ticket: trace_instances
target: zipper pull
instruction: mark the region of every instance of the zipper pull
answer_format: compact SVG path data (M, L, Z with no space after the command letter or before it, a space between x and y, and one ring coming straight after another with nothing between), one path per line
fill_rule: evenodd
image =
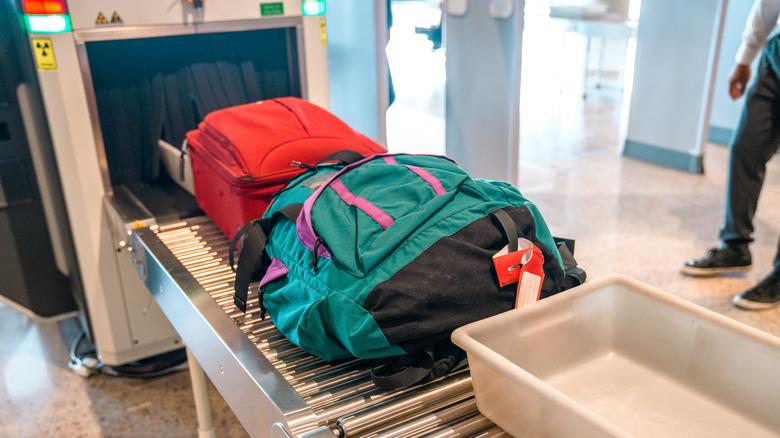
M292 167L297 167L308 170L309 171L314 171L316 170L316 166L309 165L298 161L292 161L291 166Z
M313 253L312 267L315 273L319 272L318 263L318 251L320 247L324 244L324 241L322 237L317 237L314 247Z
M185 180L185 158L188 153L188 143L186 139L185 139L182 144L180 155L179 164L179 181L182 182Z

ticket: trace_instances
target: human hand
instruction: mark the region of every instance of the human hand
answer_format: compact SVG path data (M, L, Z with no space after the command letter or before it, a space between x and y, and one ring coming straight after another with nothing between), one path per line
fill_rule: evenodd
M749 81L751 74L750 65L741 64L737 64L729 80L729 94L733 100L735 100L743 96L747 82Z

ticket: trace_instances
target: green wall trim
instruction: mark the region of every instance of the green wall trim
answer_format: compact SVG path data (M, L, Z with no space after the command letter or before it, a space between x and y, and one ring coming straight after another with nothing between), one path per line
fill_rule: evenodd
M700 155L696 156L643 143L626 139L623 150L623 155L660 165L676 169L693 173L704 173L703 164L703 157Z
M708 141L715 144L724 145L728 146L731 140L734 130L730 128L727 128L715 126L710 126L709 131Z

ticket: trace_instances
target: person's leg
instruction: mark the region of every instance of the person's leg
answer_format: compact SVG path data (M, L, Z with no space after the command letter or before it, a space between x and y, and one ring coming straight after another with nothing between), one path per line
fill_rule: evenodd
M780 39L776 37L768 42L761 59L756 80L748 91L741 118L731 143L730 150L729 175L726 191L724 225L720 232L721 241L730 246L745 246L752 242L753 221L766 170L766 164L776 151L780 142L780 125L776 122L780 116L780 83L776 69L780 56Z
M737 307L747 310L760 310L774 307L780 303L780 243L778 243L778 252L774 261L774 269L768 276L752 287L740 294L736 295L733 299L733 304Z
M779 272L780 272L780 240L778 243L778 248L773 265L774 271Z
M683 273L699 276L748 271L752 265L748 244L752 241L753 221L766 170L766 164L777 150L780 143L780 101L780 80L778 75L780 58L780 37L773 37L767 44L762 54L756 79L749 88L740 120L730 145L729 173L726 190L724 224L720 232L720 237L723 243L720 248L713 249L703 258L686 262L679 268Z
M743 146L739 154L732 152L731 174L739 178L734 188L730 183L727 205L727 220L721 233L724 242L736 238L742 241L747 235L748 243L753 230L752 221L766 169L766 164L777 151L780 141L780 53L780 38L776 37L767 43L760 63L757 83L748 101L755 103L747 117L763 118L765 125L753 127L753 148L747 145ZM780 303L780 244L779 244L773 272L753 287L734 297L733 304L743 309L754 310L770 308ZM748 174L752 166L753 172ZM752 120L747 125L752 126Z

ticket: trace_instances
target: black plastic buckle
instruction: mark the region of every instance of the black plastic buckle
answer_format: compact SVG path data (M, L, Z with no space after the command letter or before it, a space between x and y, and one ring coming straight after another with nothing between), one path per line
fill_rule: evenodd
M234 295L234 303L239 310L244 313L246 313L247 303L243 300L237 296Z

